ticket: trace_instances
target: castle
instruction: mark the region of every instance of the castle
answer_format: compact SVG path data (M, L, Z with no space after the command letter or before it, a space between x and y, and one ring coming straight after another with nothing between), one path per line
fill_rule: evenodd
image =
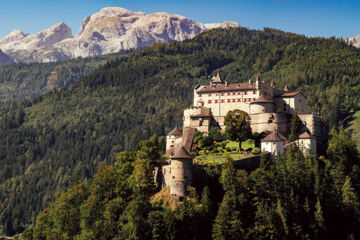
M283 154L287 147L292 144L296 144L301 149L305 152L309 151L316 155L319 148L323 147L327 140L328 128L326 123L319 115L307 114L306 99L302 93L298 92L289 92L287 86L283 89L279 89L275 87L273 82L269 84L260 81L258 76L255 82L229 84L221 79L219 72L207 85L197 85L194 89L194 93L193 106L184 110L183 125L183 130L176 128L167 135L166 153L170 158L170 164L165 164L159 169L162 173L162 186L169 185L171 194L181 197L186 193L186 187L192 184L192 158L189 153L194 146L192 146L194 131L199 131L207 134L211 127L217 127L224 132L225 130L224 120L227 113L232 110L239 109L248 113L251 119L250 124L253 133L260 133L268 135L261 140L261 151L276 154ZM296 142L289 142L287 137L290 132L290 120L295 113L302 122L301 134Z

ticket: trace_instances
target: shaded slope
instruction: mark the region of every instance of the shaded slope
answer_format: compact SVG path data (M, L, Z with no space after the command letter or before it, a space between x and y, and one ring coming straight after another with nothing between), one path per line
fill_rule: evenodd
M0 68L0 104L6 104L12 101L16 101L26 99L31 99L40 95L52 89L59 88L68 88L73 83L82 77L90 73L102 64L104 64L110 59L125 55L130 51L125 51L121 53L95 57L79 58L62 62L52 63L36 63L28 64L20 63ZM1 51L0 53L0 63L1 61Z

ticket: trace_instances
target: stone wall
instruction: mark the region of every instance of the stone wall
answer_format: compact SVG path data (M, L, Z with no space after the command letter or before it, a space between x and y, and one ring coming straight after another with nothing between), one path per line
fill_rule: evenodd
M253 133L258 132L256 133L260 133L266 131L272 131L276 130L280 132L280 133L287 136L290 130L290 120L291 118L289 114L283 113L264 113L262 114L254 114L250 115L251 119L250 123Z
M182 139L182 136L178 136L170 135L171 136L167 136L166 143L166 151L169 150L169 149L174 147L181 143Z
M302 132L306 131L310 131L311 135L315 137L316 137L317 143L317 152L321 154L325 153L327 148L328 134L329 131L327 123L319 116L311 114L305 114L301 115L298 115L303 124L301 131Z
M273 113L274 111L274 104L272 103L252 103L250 106L250 114L268 113Z

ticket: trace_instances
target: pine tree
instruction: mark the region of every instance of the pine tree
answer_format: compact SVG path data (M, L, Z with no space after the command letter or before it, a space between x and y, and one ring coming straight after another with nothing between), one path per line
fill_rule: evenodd
M299 118L296 113L292 115L290 129L289 141L292 142L298 139L301 128L301 124L302 124L301 120Z

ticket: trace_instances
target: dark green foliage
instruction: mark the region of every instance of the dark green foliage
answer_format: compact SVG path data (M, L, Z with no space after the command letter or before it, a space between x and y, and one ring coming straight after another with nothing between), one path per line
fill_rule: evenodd
M0 105L6 105L14 101L26 99L31 99L40 95L52 89L61 88L67 88L82 77L90 73L107 61L123 55L127 55L130 51L123 51L122 53L93 57L83 58L78 58L61 62L45 63L35 63L27 64L23 63L0 67Z
M225 30L217 29L201 34L190 40L165 44L157 44L139 53L107 62L92 73L78 81L65 90L52 90L32 101L25 101L0 110L0 229L9 234L23 231L28 224L35 221L35 216L53 200L55 192L64 190L72 177L77 174L89 180L101 165L113 163L117 152L135 149L140 139L147 139L154 133L162 137L175 126L181 125L183 109L191 104L193 88L196 84L208 83L209 79L215 72L220 71L222 77L230 83L243 82L253 79L260 73L261 79L267 82L274 80L276 86L281 87L287 84L291 90L302 91L307 98L309 112L320 112L328 122L330 127L339 125L351 110L356 111L358 107L360 87L360 50L349 46L336 39L309 38L272 29L257 31L239 28ZM0 69L0 74L12 76L8 81L14 82L24 68L35 72L27 79L32 79L36 76L50 73L45 69L63 63L16 65ZM258 219L264 218L260 210L271 208L265 202L259 209ZM41 87L47 77L39 77ZM323 203L320 197L321 209L325 213ZM67 70L72 62L65 62Z
M296 113L292 116L291 120L290 129L289 142L292 142L298 139L300 132L302 124L301 120L299 118Z
M230 140L231 140L239 142L239 150L241 150L241 143L251 137L252 133L252 131L250 125L250 117L246 112L239 110L232 110L234 111L229 111L226 115L224 121L225 126L226 126L225 130L226 134Z
M345 239L349 236L357 237L360 233L359 174L359 166L351 159L334 162L324 158L320 160L310 155L304 155L295 147L290 147L285 156L277 156L274 161L265 163L263 158L259 168L250 173L235 168L233 160L229 158L222 168L220 177L216 169L206 169L199 173L204 178L194 187L189 187L189 195L173 210L161 199L150 203L152 176L147 174L151 168L144 161L154 155L152 141L144 141L140 150L135 153L124 152L119 154L115 166L106 166L99 171L89 186L79 181L59 197L50 207L39 214L35 227L26 229L23 239L175 239L243 239L247 240L258 239L292 239L296 240L311 239ZM353 170L348 174L338 171L346 166ZM342 148L351 148L352 142L344 142ZM221 182L224 192L214 190ZM332 158L342 157L342 153L333 153ZM340 186L336 183L342 175L343 182ZM198 192L202 192L200 199ZM219 204L219 197L223 198Z

